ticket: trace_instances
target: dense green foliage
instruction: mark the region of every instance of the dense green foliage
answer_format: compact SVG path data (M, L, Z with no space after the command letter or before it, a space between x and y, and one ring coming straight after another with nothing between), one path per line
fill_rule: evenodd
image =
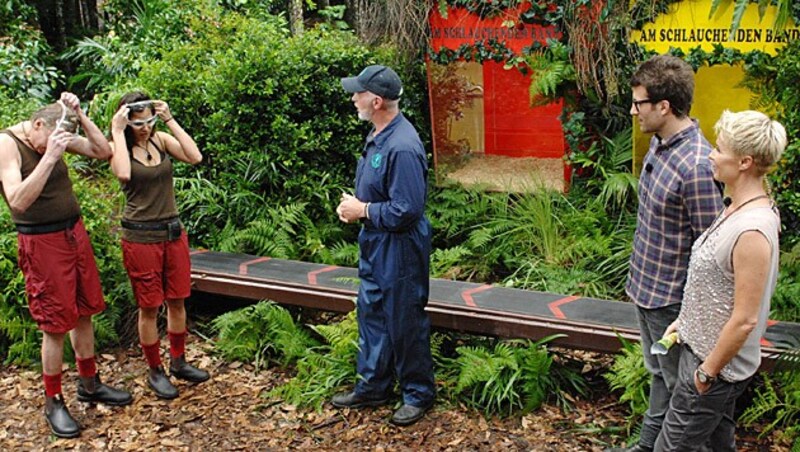
M348 33L311 31L298 38L289 36L283 21L276 18L261 21L230 13L212 24L198 19L190 25L194 32L193 39L143 67L138 82L145 90L170 102L171 108L205 153L205 163L196 169L179 170L182 211L195 239L206 246L215 247L224 237L223 230L241 229L255 220L264 218L264 207L306 202L304 212L313 222L335 221L333 211L341 193L352 186L353 169L365 130L359 123L346 93L342 92L339 80L342 76L358 73L363 66L375 62L375 56ZM330 240L337 241L336 231L332 230Z
M794 437L793 451L800 448L800 425L797 421L800 417L800 348L795 348L793 352L783 356L779 362L774 375L762 374L765 383L757 389L757 396L754 401L741 416L741 422L750 425L768 419L773 419L762 432L762 436L770 433L777 429L784 429L782 435L790 439Z
M358 349L358 329L355 311L351 311L342 321L325 325L317 325L310 327L323 339L323 344L309 349L298 361L296 366L297 372L295 376L285 384L274 388L266 395L270 397L277 397L292 405L321 408L322 404L328 400L338 388L354 382L356 377L356 357Z
M40 100L48 99L52 90L61 79L61 75L53 65L53 55L40 30L31 25L35 17L34 8L21 0L8 0L0 4L0 95L5 91L15 98L25 100L32 98Z
M271 302L261 302L254 305L221 315L213 320L212 327L217 333L216 349L227 359L254 363L256 369L265 367L272 361L282 365L292 364L305 355L307 349L318 345L305 330L298 326L288 311Z
M358 332L355 310L339 322L309 327L322 342L315 342L304 329L298 327L286 309L269 302L263 302L227 313L214 320L213 328L219 333L215 348L227 359L254 362L258 368L273 362L284 365L295 364L296 374L287 382L270 390L265 396L280 399L295 406L320 408L337 390L343 389L356 380L355 363L358 347ZM450 389L439 394L455 402L463 402L488 414L510 415L518 410L529 411L537 408L548 398L563 401L562 392L583 393L585 385L575 372L566 367L554 366L552 357L544 345L555 337L550 337L537 341L512 341L496 342L492 348L482 344L457 347L455 358L446 358L439 349L444 339L440 334L432 337L432 353L437 364L436 373L442 387Z
M568 368L562 368L559 374L552 369L553 361L552 357L544 345L556 336L550 336L537 341L505 341L496 343L493 349L482 346L461 346L456 349L457 356L453 361L456 372L454 392L459 400L489 415L509 415L520 411L525 413L536 409L550 396L559 394L563 390L582 391L584 387L582 380L574 376ZM571 387L560 387L565 381Z
M771 82L770 86L779 105L779 119L787 129L789 140L789 144L777 169L772 175L771 180L775 198L781 210L783 224L785 233L782 238L784 245L792 245L800 242L800 142L797 138L800 130L800 86L797 82L800 78L800 41L794 41L781 50L773 67L774 71L767 76Z
M632 343L620 337L623 347L611 368L604 376L608 382L612 391L616 391L621 393L619 400L623 403L627 403L629 408L627 429L630 436L632 429L638 427L641 419L648 407L649 401L649 388L651 378L644 365L641 343Z

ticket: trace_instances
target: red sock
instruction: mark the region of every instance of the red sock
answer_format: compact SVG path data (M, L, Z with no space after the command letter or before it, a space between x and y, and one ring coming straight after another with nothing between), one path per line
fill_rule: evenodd
M183 332L179 333L168 332L169 339L170 345L170 354L172 358L177 358L183 355L185 351L185 347L186 331L184 330Z
M158 341L154 343L149 345L141 344L147 363L150 368L160 368L162 364L160 353L160 345Z
M62 393L62 372L54 375L48 375L43 373L43 379L45 388L45 392L47 397L53 397Z
M76 357L76 361L78 372L80 377L89 378L93 378L97 373L95 357L93 356L86 358L80 358Z

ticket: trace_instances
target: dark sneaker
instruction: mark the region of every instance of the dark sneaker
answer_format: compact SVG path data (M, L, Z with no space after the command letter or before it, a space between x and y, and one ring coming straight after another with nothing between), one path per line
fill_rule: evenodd
M61 394L57 394L55 397L46 399L45 412L44 412L46 420L53 434L60 438L74 438L80 436L80 427L68 411Z
M158 369L150 369L148 377L148 385L155 393L158 398L170 400L176 398L179 394L178 390L174 387L165 373L163 368L159 367Z
M353 391L348 393L341 393L334 396L331 401L333 406L339 408L354 408L371 407L383 405L387 403L388 397L384 396L377 398L373 398L357 394Z
M396 425L403 426L411 425L421 419L430 407L431 405L423 407L418 407L406 404L405 404L395 411L391 419L391 422Z
M77 399L82 402L87 402L91 403L98 402L113 406L123 406L131 404L133 399L130 393L126 391L113 388L102 383L98 374L94 378L94 391L90 392L85 388L83 383L79 380L77 387Z
M186 362L183 356L174 359L170 366L170 375L190 382L197 383L203 382L209 379L210 377L209 373L203 370L197 368L187 363Z

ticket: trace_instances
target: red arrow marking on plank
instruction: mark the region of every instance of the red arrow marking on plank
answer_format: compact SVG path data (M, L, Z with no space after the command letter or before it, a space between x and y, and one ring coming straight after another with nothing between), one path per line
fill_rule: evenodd
M257 263L267 261L271 259L270 257L262 257L245 262L239 265L239 274L242 275L247 275L248 273L248 266Z
M774 344L762 337L760 341L760 345L767 347L772 347ZM769 319L767 321L767 326L770 327L780 322L777 322L779 321Z
M340 268L337 266L329 266L322 269L313 271L308 273L308 280L309 284L313 285L317 285L317 275L321 274L322 273L331 271Z
M563 319L568 318L564 314L560 309L559 306L566 304L581 298L582 297L576 296L570 296L555 301L548 304L549 308L556 318Z
M476 288L471 289L463 291L461 295L463 300L468 306L473 307L478 307L474 300L472 296L473 294L484 291L491 288L491 285L483 285Z
M190 255L194 255L206 253L208 252L208 250L202 249L198 249L190 251Z

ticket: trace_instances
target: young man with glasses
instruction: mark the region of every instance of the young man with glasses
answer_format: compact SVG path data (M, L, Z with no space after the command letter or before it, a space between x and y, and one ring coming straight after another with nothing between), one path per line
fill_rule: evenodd
M103 160L112 155L109 146L100 129L81 111L78 98L70 93L63 93L58 103L51 104L34 113L30 120L21 122L0 133L0 186L18 231L19 264L25 277L30 313L42 332L42 366L46 400L45 417L54 435L67 438L79 436L80 427L70 414L63 400L61 385L64 337L69 332L79 374L78 400L85 402L100 402L112 405L129 405L133 399L128 392L115 389L100 382L94 356L94 335L91 317L106 308L91 244L80 216L80 211L62 155L65 151ZM86 138L75 135L78 124L84 129Z
M714 182L711 165L708 159L712 147L703 135L696 121L689 117L694 91L694 72L690 65L675 56L658 55L640 65L630 81L633 96L630 114L637 120L642 133L653 133L639 181L639 206L626 292L637 307L645 365L652 377L650 389L649 406L644 418L639 443L628 450L649 451L653 449L666 413L677 376L679 352L676 346L666 355L650 354L650 346L662 337L666 328L678 317L692 244L714 220L723 207L721 192Z

